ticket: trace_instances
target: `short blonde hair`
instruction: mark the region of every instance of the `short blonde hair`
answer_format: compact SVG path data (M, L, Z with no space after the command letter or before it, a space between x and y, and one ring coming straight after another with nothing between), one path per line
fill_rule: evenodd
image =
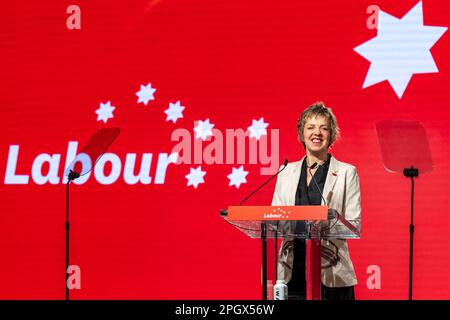
M323 102L319 101L314 103L307 108L303 111L300 118L297 123L297 129L299 138L305 148L305 144L303 134L304 128L308 119L318 116L322 116L329 120L330 128L330 142L329 146L331 146L338 138L340 134L340 130L338 126L336 118L332 111L332 109L325 106Z

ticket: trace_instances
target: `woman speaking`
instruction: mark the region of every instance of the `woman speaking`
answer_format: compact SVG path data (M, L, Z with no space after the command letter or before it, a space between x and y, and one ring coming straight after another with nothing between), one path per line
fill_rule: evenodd
M305 148L306 154L300 161L290 163L278 176L272 203L273 206L292 205L319 205L323 204L321 192L326 199L328 207L335 210L348 220L359 220L361 215L359 178L356 168L349 164L339 161L329 153L329 148L336 140L339 135L339 128L335 117L331 109L326 107L322 102L316 102L303 111L297 125L299 138ZM354 289L357 281L346 240L321 240L322 286L322 299L333 300L355 300ZM284 280L288 284L289 298L306 299L306 268L305 264L306 248L304 239L287 239L283 240L279 254L278 267L278 280ZM295 232L301 232L305 225L301 223L297 223ZM312 175L317 183L312 182Z

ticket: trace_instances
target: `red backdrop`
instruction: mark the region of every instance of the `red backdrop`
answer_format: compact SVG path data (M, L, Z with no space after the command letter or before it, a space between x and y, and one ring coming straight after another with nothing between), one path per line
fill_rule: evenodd
M334 109L343 135L330 152L338 159L356 165L361 177L363 238L349 243L359 282L355 292L358 299L406 299L408 289L408 243L410 185L407 178L384 170L375 128L377 121L399 119L421 121L427 132L434 165L433 173L419 176L416 185L414 298L449 299L450 278L446 269L450 262L450 243L448 211L450 203L445 191L450 188L449 103L449 37L445 32L430 50L439 72L414 75L399 98L387 81L362 89L370 63L353 49L378 35L377 30L368 28L366 10L373 1L178 1L174 0L94 1L79 0L76 4L81 10L81 29L68 29L66 8L73 3L65 1L27 2L17 1L2 5L0 25L2 83L0 129L0 299L64 299L65 184L37 184L31 175L33 162L42 153L61 155L57 174L61 180L69 141L77 141L80 149L97 129L120 126L122 132L108 151L118 156L122 164L121 176L110 185L100 184L92 174L87 183L71 186L71 263L81 267L81 289L72 291L73 299L260 299L260 244L227 225L218 215L219 209L238 202L268 177L260 174L261 164L244 164L248 180L238 188L229 185L228 174L241 164L201 164L205 181L196 188L187 185L186 175L200 164L168 165L164 183L155 183L156 161L160 153L169 153L175 144L169 139L174 129L185 128L193 133L194 121L208 119L220 130L248 127L262 116L270 129L280 129L279 158L293 161L305 154L296 137L296 122L303 108L320 99ZM129 185L123 179L123 167L127 153L135 153L139 164L144 153L152 153L151 183ZM444 0L423 0L424 25L445 27L449 25L450 5ZM6 168L12 145L19 145L16 173L30 176L27 184L8 184ZM378 0L380 9L400 19L417 4L417 0L393 1ZM175 123L166 121L165 110L178 99L184 107L183 117ZM377 265L381 271L381 289L369 289L367 267ZM274 186L273 182L251 199L247 204L270 204ZM149 104L138 103L136 92L149 82L156 91ZM96 109L108 100L114 108L113 115L106 123L97 120ZM41 170L44 176L49 169L46 163Z

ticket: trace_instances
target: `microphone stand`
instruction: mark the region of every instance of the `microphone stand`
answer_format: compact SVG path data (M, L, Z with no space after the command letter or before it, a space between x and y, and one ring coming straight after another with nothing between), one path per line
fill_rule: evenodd
M79 155L74 159L68 169L70 173L64 172L68 179L66 187L66 220L65 224L66 238L66 246L65 250L66 252L65 261L66 267L65 274L65 296L66 300L69 300L68 273L69 265L69 234L70 230L69 209L69 196L70 182L80 177L81 174L85 174L91 170L95 164L114 141L120 133L120 128L104 128L97 131L89 140ZM81 156L82 154L84 159L88 158L90 168L85 172L77 172L70 169L69 168L75 168L75 163L82 160Z
M65 295L66 301L70 301L69 293L68 280L69 276L68 272L69 264L69 233L70 229L69 210L69 188L70 182L80 177L80 174L71 170L68 176L68 181L66 187L66 215L65 230L66 235L65 260L66 264L65 267Z
M419 174L419 169L412 166L411 168L405 168L403 172L406 177L411 179L411 201L410 224L409 231L410 239L409 262L409 294L408 296L409 300L412 300L413 286L413 252L414 230L414 219L413 221L414 213L414 178L417 178Z

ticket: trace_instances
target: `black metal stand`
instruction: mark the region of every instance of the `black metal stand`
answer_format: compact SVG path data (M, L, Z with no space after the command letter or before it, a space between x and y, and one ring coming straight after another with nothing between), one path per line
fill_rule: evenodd
M419 174L419 169L412 167L410 168L405 168L403 172L406 177L411 179L411 204L410 221L409 232L410 236L409 269L409 300L412 300L413 288L413 253L414 231L414 219L413 221L414 215L414 178L417 178Z
M76 172L72 172L74 171L70 170L70 174L68 176L68 181L66 187L66 220L65 224L66 238L66 246L65 267L65 297L67 301L70 300L68 283L69 273L68 275L69 261L69 233L70 229L69 210L69 188L70 182L81 176Z
M276 228L274 232L275 248L275 286L278 279L278 235L279 221L277 221Z
M68 180L66 190L66 220L65 224L66 238L66 250L65 263L66 261L65 268L65 296L66 300L69 300L69 295L68 280L69 274L68 276L69 258L69 231L70 227L69 216L69 187L71 180Z
M266 224L265 222L261 222L261 232L262 252L262 290L263 290L262 294L262 298L263 300L267 300L267 235Z

